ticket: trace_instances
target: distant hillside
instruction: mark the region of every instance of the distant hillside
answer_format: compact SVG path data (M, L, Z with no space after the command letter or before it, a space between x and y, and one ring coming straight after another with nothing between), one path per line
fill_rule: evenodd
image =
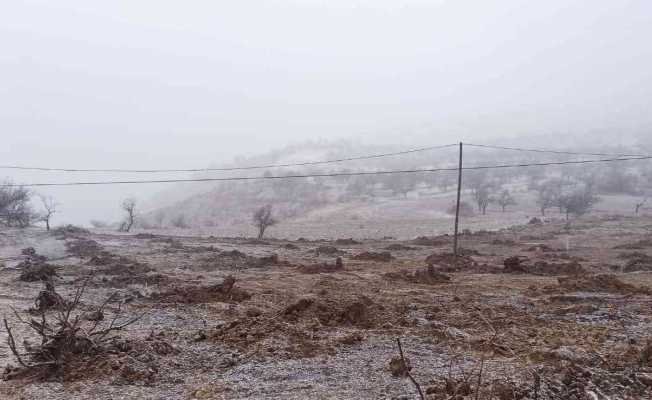
M215 227L229 225L249 224L253 211L266 204L272 204L276 215L283 220L296 219L316 210L337 203L358 203L381 199L406 199L419 193L431 196L451 191L456 185L456 171L430 173L326 177L258 180L178 185L154 198L149 207L151 211L140 217L142 228L191 227ZM533 188L548 176L566 176L579 182L585 180L587 174L604 177L598 186L604 193L640 193L647 188L649 163L633 165L592 165L580 167L548 167L545 171L540 168L528 168L469 171L465 174L465 186L473 191L473 185L489 183L495 192L515 179L526 179ZM453 167L457 166L457 147L452 147L403 155L329 164L284 168L270 168L242 171L196 173L195 177L253 177L344 172L418 169ZM211 167L243 167L255 165L289 164L338 159L406 150L407 146L370 145L347 141L314 141L286 147L255 156L239 157L230 163L216 164ZM467 147L465 151L465 166L554 161L578 158L570 156ZM612 152L635 151L636 147L615 146L609 147L587 144L583 147L567 145L566 149ZM545 138L537 138L531 144L505 141L495 143L532 147L539 143L540 147L551 148L543 145ZM609 179L613 181L612 188L606 187Z

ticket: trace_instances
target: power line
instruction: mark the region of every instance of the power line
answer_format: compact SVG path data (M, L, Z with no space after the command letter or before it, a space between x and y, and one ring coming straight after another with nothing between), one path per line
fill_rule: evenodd
M275 176L241 177L219 178L173 179L155 180L119 181L100 181L78 182L50 183L14 184L6 184L0 185L0 187L32 187L55 186L73 186L96 185L169 183L200 182L246 181L254 180L322 177L356 176L375 175L384 175L406 173L423 173L453 171L458 171L458 168L437 168L435 169L423 169L401 170L383 171L327 173L321 174L310 174ZM637 156L634 157L568 161L512 164L504 164L485 166L462 167L462 170L478 170L540 166L569 165L610 162L652 159L652 156Z
M474 144L468 143L464 143L465 146L496 149L508 150L525 152L548 153L554 154L573 155L591 156L614 157L645 157L648 155L634 154L625 154L603 153L598 153L578 152L555 150L526 148L491 145Z
M223 171L230 171L249 170L273 168L307 166L371 159L402 155L433 150L446 148L455 146L458 144L448 144L446 145L432 146L419 148L396 152L376 154L321 161L314 161L298 163L274 164L239 167L215 168L179 169L79 169L63 168L33 167L10 165L0 165L0 169L28 170L37 171L68 172L99 172L122 173L161 173L184 172L200 172Z

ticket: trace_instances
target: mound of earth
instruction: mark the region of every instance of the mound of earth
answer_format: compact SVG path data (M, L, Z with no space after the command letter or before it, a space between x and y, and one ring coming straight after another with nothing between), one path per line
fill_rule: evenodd
M437 265L441 267L440 270L447 272L453 272L458 271L461 269L468 269L477 265L477 264L470 256L462 255L458 255L457 260L453 253L444 252L446 253L436 253L432 254L425 259L425 262L429 265Z
M652 270L652 257L644 253L640 252L632 252L630 253L622 253L618 255L618 259L619 258L628 260L623 267L623 272L648 271Z
M560 288L569 291L602 292L610 293L631 294L650 294L651 291L647 288L639 287L623 282L612 274L599 274L597 275L563 277L559 277L558 281Z
M115 288L123 288L132 285L142 285L146 286L157 285L170 285L178 280L163 274L138 274L136 275L121 275L115 276L110 279L104 278L102 280L102 285Z
M559 249L555 249L545 244L538 244L529 247L524 250L524 251L531 252L553 252L562 251Z
M111 275L142 275L155 270L146 264L123 256L118 256L102 250L100 253L92 257L88 262L89 265L101 267L97 271L104 274Z
M334 264L327 263L315 264L304 266L298 266L298 271L302 273L310 274L323 273L331 273L340 271L344 270L343 262L341 257L337 257L337 258Z
M32 247L22 250L22 254L27 255L27 258L16 266L21 272L18 279L25 282L48 281L55 277L58 277L57 268L53 265L46 263L47 258L44 256L38 255Z
M538 261L532 264L529 263L527 258L515 256L504 259L504 267L502 272L507 273L524 273L538 275L574 275L583 274L587 272L578 261L571 261L567 263L549 263L545 261Z
M366 261L370 261L387 262L393 260L394 258L390 252L387 251L383 252L364 252L351 257L355 260Z
M248 299L252 296L246 291L234 286L236 281L233 276L227 276L222 283L209 286L190 286L174 287L167 291L153 294L151 297L152 300L165 303L181 303L188 304L217 302L240 302Z
M344 239L340 238L340 239L335 240L335 244L340 245L345 245L343 246L350 245L354 245L361 244L360 242L355 240L352 238L348 238Z
M505 246L513 246L517 244L518 243L511 239L493 239L491 243L492 245Z
M385 250L392 251L407 251L416 250L416 248L414 247L408 246L401 244L392 244L385 247Z
M627 243L619 245L612 247L615 249L638 250L640 250L652 247L652 239L643 239L636 242L631 243Z
M205 269L218 270L223 270L249 268L261 268L273 265L279 265L281 263L277 254L272 254L268 256L260 257L249 256L237 250L230 251L224 251L204 258L202 267Z
M157 235L150 233L139 233L135 235L134 234L134 238L139 239L153 239L157 237Z
M286 320L295 323L299 321L308 321L316 319L324 326L353 326L369 328L375 326L378 322L374 310L378 308L370 299L364 296L343 301L338 301L334 299L322 297L304 297L289 305L282 312L282 317Z
M51 231L54 235L61 238L76 237L90 235L91 233L89 230L76 226L70 224L68 225L55 228Z
M426 246L432 246L434 247L447 245L451 243L451 239L447 234L442 236L432 237L421 236L414 239L411 243L415 245Z
M390 272L383 275L384 279L395 280L400 280L413 283L424 284L430 285L450 282L451 278L447 275L436 270L434 266L430 265L424 269L419 269L412 273L407 270L402 270L398 272Z
M345 252L340 250L336 247L327 245L322 245L324 246L320 246L313 250L317 256L324 255L330 255L328 256L336 255L340 255L345 254Z
M97 242L91 239L85 238L78 238L74 240L66 242L65 245L67 252L73 255L81 258L92 257L98 254L103 251L103 247Z

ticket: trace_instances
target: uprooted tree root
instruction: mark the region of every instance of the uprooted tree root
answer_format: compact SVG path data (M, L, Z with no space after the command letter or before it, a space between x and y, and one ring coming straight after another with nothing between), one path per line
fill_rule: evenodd
M3 374L5 380L24 378L39 381L57 380L64 381L77 374L80 368L86 368L82 365L90 358L96 358L109 353L110 342L116 338L114 333L125 328L140 319L142 315L129 319L118 321L121 314L121 306L115 313L113 318L107 323L103 323L104 318L87 318L77 310L86 287L85 283L76 290L73 300L63 302L54 316L49 317L41 309L40 318L36 319L25 320L14 309L14 314L18 321L26 326L40 338L40 344L32 345L23 339L24 352L19 351L11 328L6 318L2 319L7 333L7 344L19 365L18 367L7 366ZM95 311L101 314L111 299L110 297Z
M44 289L40 291L35 300L35 307L28 310L33 314L42 313L46 311L54 309L59 310L65 308L67 302L63 298L63 297L56 292L53 281L51 280L46 280L44 283Z

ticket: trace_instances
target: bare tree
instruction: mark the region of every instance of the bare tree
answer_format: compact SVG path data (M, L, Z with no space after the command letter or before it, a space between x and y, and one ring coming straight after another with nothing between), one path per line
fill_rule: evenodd
M129 232L135 222L136 214L136 202L134 198L129 198L122 201L121 208L126 212L125 219L121 225L119 230L123 232Z
M536 189L537 191L537 197L536 202L539 207L542 216L545 216L545 211L549 208L551 208L558 205L558 200L561 194L563 183L560 179L551 179L538 185Z
M275 225L278 221L273 217L272 212L272 205L268 204L260 208L254 212L253 219L254 224L256 225L259 231L258 235L258 239L262 239L265 231L269 226Z
M502 212L506 212L506 207L510 205L517 205L516 201L509 191L510 190L504 189L500 194L497 199L497 203L501 206Z
M595 195L593 191L587 188L580 188L582 189L577 189L572 192L560 195L559 204L565 215L567 221L570 215L580 216L588 213L593 206L600 200L598 196Z
M485 215L487 207L490 203L496 201L491 194L491 189L490 185L485 184L473 190L473 195L475 200L478 207L478 211Z
M44 211L40 215L40 220L46 223L46 230L49 231L50 229L50 222L51 218L57 211L57 207L58 205L51 196L40 195L39 197L43 206Z
M405 173L401 174L387 175L382 178L382 182L384 187L390 190L395 194L402 194L406 199L409 192L413 190L417 185L417 180L415 174Z
M34 217L34 214L29 204L32 193L26 188L19 186L15 186L10 182L6 182L0 186L0 224L7 226L15 226L23 228L28 226Z
M647 202L648 198L647 197L640 201L635 204L635 214L638 215L640 210L645 204Z

